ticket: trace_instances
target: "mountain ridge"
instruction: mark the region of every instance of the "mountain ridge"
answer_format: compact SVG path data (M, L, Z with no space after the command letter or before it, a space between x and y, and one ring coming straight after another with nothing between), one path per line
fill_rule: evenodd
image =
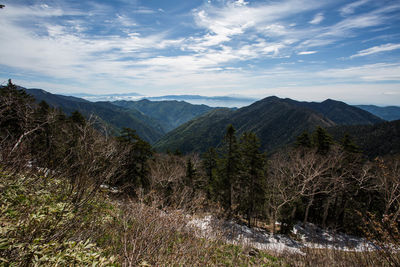
M370 125L384 121L375 116L358 108L352 107L342 102L333 100L327 100L320 103L300 102L289 99L283 99L275 96L271 96L255 102L251 105L230 112L216 113L210 112L194 120L187 122L163 137L155 143L155 148L161 151L171 150L172 151L177 149L183 152L203 152L211 146L218 146L218 141L222 139L227 125L232 124L236 129L239 135L246 131L251 131L257 134L261 141L261 148L265 151L272 151L282 146L288 145L296 139L303 131L312 131L318 126L327 128L338 125L365 124L370 124ZM321 107L324 105L328 106L325 108ZM350 119L345 120L346 116ZM344 113L338 115L335 113Z

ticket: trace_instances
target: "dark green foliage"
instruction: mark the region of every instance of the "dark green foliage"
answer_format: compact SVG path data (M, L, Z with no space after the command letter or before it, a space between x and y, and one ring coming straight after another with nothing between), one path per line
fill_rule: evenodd
M235 135L236 131L231 124L227 127L225 136L223 142L223 146L221 147L222 155L219 160L218 169L218 193L220 196L219 200L222 205L228 212L229 215L232 209L234 188L233 187L237 181L238 173L240 162L239 152L238 147L238 143Z
M148 161L153 154L150 144L142 140L136 133L136 131L129 128L123 128L121 135L117 139L123 152L124 151L119 172L114 179L114 184L123 187L126 192L135 195L135 189L142 188L146 191L149 187L148 172Z
M313 147L314 145L317 149L317 152L321 154L326 154L329 150L331 146L333 143L332 137L328 134L326 130L319 126L318 126L314 132L313 135Z
M78 111L74 111L74 113L73 111L70 117L70 120L74 123L75 123L80 126L84 126L86 122L86 121L83 115Z
M297 147L307 148L311 148L312 144L310 136L308 132L306 131L301 134L301 135L297 137L296 144Z
M203 168L204 168L207 180L207 185L206 190L208 199L214 199L215 201L216 192L217 188L214 187L218 186L216 184L216 179L217 157L217 153L215 149L216 148L209 148L208 151L203 154Z
M252 225L252 220L255 216L263 213L262 209L264 208L265 197L266 167L266 155L260 152L260 141L254 133L246 133L241 136L239 148L240 158L240 166L238 184L239 197L238 198L238 205L239 212L246 215L249 227Z
M194 184L194 182L196 174L196 169L195 169L193 164L191 158L188 158L186 164L186 172L185 181L187 186L192 187Z
M359 148L358 147L352 140L349 134L346 133L343 138L341 142L342 147L344 151L351 153L356 153L360 152Z
M352 136L354 142L367 157L371 158L375 158L376 156L395 155L400 153L400 120L387 122L374 125L340 126L328 129L329 133L333 136L335 140L341 140L346 133Z

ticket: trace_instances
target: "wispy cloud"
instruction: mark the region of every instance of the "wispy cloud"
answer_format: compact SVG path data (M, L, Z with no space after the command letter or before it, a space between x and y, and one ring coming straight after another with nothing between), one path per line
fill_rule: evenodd
M317 53L317 51L302 51L297 53L299 55L308 55Z
M357 8L369 2L371 0L360 0L351 3L344 6L339 10L341 15L344 16L350 15L354 13L356 8Z
M115 88L121 92L134 90L148 95L148 91L162 93L182 93L189 88L200 94L240 93L244 90L255 92L273 88L296 85L305 87L317 84L332 83L398 82L399 64L381 62L357 67L355 60L337 62L338 57L360 57L399 48L398 36L384 40L375 39L376 46L363 50L348 46L344 49L336 48L351 43L361 44L364 37L370 39L383 34L392 34L398 29L396 15L400 9L400 3L395 1L367 6L367 1L357 1L343 7L334 0L246 1L242 0L206 1L181 1L190 8L184 9L181 5L172 9L162 1L121 0L111 4L93 1L82 1L71 4L65 0L56 0L45 5L38 1L31 5L22 0L16 0L19 4L8 3L5 9L1 10L0 23L2 30L0 37L0 76L6 78L14 76L37 77L48 81L41 84L62 89L68 88L100 91ZM340 68L331 68L331 64L344 64ZM387 29L375 34L372 30ZM313 55L311 62L306 55ZM37 87L40 82L31 82ZM304 56L299 61L297 55Z
M350 56L350 58L354 58L359 57L366 56L378 53L395 50L400 49L400 44L396 44L388 43L390 44L385 44L377 46L372 47L364 50L359 51L357 54Z
M400 63L377 63L373 64L368 64L360 66L344 68L336 69L329 69L319 72L318 75L320 76L332 78L341 78L356 81L376 82L383 81L400 81Z
M314 18L310 21L308 22L311 24L317 24L321 23L324 19L324 17L323 13L319 13L317 14L316 14Z

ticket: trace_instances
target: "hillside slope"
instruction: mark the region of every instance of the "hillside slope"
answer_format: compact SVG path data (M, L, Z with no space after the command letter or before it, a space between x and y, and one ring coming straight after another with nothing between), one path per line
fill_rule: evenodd
M188 103L184 101L150 101L146 99L138 101L126 101L124 100L111 102L114 104L125 108L138 110L144 114L155 119L159 121L162 127L164 132L168 132L176 128L184 123L213 109L211 107L204 105L195 105Z
M183 152L202 152L211 146L218 146L222 139L227 125L231 123L236 129L239 135L247 131L251 131L257 134L261 141L261 145L262 149L269 152L293 142L303 131L312 131L318 126L327 128L338 125L367 124L371 125L375 123L383 122L384 121L367 112L338 101L328 100L320 103L312 102L300 102L289 99L283 99L273 96L260 100L249 106L241 108L235 111L220 110L208 113L179 127L166 135L155 144L155 148L161 151L172 150L172 151L177 149Z
M211 146L218 146L224 135L227 124L232 124L237 130L238 134L248 131L255 132L261 140L262 149L269 151L291 142L305 130L312 130L318 125L325 127L333 126L335 123L319 114L308 109L289 104L276 97L269 97L235 111L223 109L214 110L196 119L186 123L166 135L155 144L155 148L161 151L180 149L183 152L203 152Z
M65 113L70 114L74 111L77 110L86 117L88 117L93 114L97 116L114 130L118 132L121 128L126 127L136 130L139 136L148 142L153 143L159 139L164 133L163 129L160 124L156 120L149 117L136 110L123 108L112 104L108 102L90 102L81 98L52 94L40 89L26 89L27 93L33 96L39 102L43 100L47 102L50 105L56 108L61 108Z
M350 135L354 141L360 148L364 154L371 158L378 156L391 155L400 154L400 120L395 120L397 121L386 122L374 125L362 125L340 126L333 127L328 130L331 135L337 140L341 140L346 133Z
M332 121L339 125L370 125L383 122L384 120L366 111L356 107L347 104L343 102L330 99L328 99L322 102L302 102L296 101L289 99L282 100L291 104L307 108L319 113L328 118Z
M357 107L364 110L369 112L383 119L388 121L399 120L400 118L400 107L398 106L391 106L381 107L373 105L359 105L355 107Z

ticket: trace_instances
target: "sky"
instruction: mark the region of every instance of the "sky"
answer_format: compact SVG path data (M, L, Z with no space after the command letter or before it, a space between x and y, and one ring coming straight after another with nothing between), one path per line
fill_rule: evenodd
M207 96L238 95L261 98L273 95L307 101L321 101L330 98L353 104L400 105L400 0L257 0L95 0L91 1L59 0L1 0L5 6L0 12L0 82L5 83L10 77L16 84L29 88L40 88L53 93L77 93L104 94L133 92L149 96L180 94L194 94Z

